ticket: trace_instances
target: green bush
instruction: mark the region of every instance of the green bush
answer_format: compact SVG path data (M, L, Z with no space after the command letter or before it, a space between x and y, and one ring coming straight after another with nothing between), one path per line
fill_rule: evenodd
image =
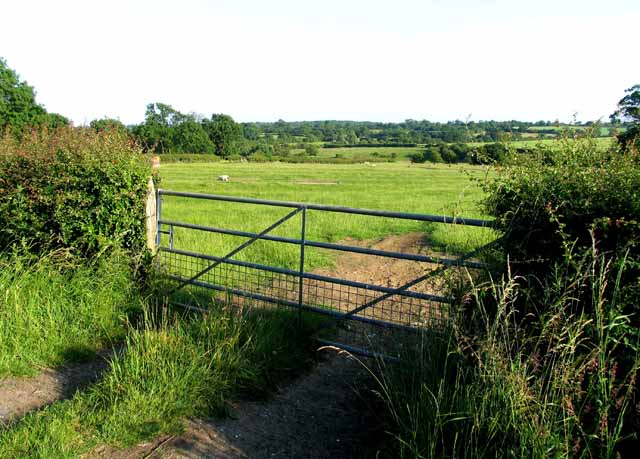
M159 156L162 163L180 162L189 163L212 162L217 162L221 160L220 157L213 154L179 153L181 154L171 153L165 153Z
M89 258L108 247L121 246L137 254L143 252L145 245L145 215L144 200L151 171L149 163L126 133L116 130L98 132L89 128L66 128L44 130L25 137L19 142L7 135L0 140L0 225L3 229L0 235L0 251L16 243L27 244L35 253L58 248L69 248Z
M488 196L485 204L487 212L495 217L499 229L506 233L502 244L514 263L526 263L528 268L537 272L536 265L544 267L564 258L567 243L577 242L578 246L590 246L592 231L599 250L607 252L621 252L629 250L631 259L640 260L640 157L637 151L624 153L615 148L603 149L591 138L563 139L558 147L540 148L525 155L513 154L508 160L507 167L498 169L495 180L485 186Z
M470 162L473 164L503 164L506 159L508 151L507 147L501 143L489 143L475 148L475 151L469 155Z
M561 399L571 405L571 435L582 443L575 446L599 452L591 456L588 450L580 455L589 457L614 457L611 449L622 439L634 440L632 448L637 448L636 432L640 413L634 397L639 370L640 311L640 156L636 150L622 151L617 145L607 149L599 147L592 136L581 138L564 138L556 145L509 157L505 168L498 168L495 179L484 188L489 193L485 203L487 211L495 217L499 229L504 232L502 246L511 263L511 273L517 281L519 294L510 306L509 313L519 335L518 343L527 352L531 352L542 372L540 384L552 384L556 364L557 346L576 323L583 324L576 333L569 363L577 369L563 384L572 384L576 393Z

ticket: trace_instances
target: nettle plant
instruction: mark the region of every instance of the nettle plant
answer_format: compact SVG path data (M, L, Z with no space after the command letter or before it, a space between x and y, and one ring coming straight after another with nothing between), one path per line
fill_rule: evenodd
M137 255L145 250L145 217L144 200L151 171L150 165L140 149L125 132L114 130L98 132L89 128L64 127L56 130L38 130L18 141L8 133L0 141L0 250L5 250L17 244L24 246L37 253L60 248L70 249L82 256L91 257L112 247L121 247Z

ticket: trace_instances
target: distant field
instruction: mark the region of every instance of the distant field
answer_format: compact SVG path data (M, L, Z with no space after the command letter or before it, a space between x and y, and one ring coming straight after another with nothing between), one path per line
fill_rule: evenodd
M365 158L371 161L379 160L393 159L400 160L407 159L411 154L422 151L424 147L382 147L368 146L366 147L336 148L321 148L318 156L325 158L341 157L346 158ZM299 149L294 149L291 154L299 154L305 150ZM395 157L391 156L395 154Z
M555 139L545 139L541 140L537 139L524 140L514 141L508 142L508 144L517 148L522 147L534 147L538 145L551 146L559 141ZM609 146L614 141L614 137L599 137L594 139L596 143L600 146L605 147ZM473 142L467 144L470 146L478 146L486 144L491 142Z
M484 167L411 165L407 163L380 163L375 166L357 165L301 164L269 163L264 164L219 162L206 164L164 164L161 168L162 188L184 191L241 196L267 199L309 202L375 209L474 217L483 217L477 206L483 192L471 178L482 179L489 171ZM426 232L438 248L454 252L474 247L492 238L490 230L360 216L310 211L307 218L307 236L311 239L323 241L339 241L347 238L370 239L414 231ZM259 232L287 213L288 209L166 197L163 203L163 218L207 225ZM176 229L176 247L206 253L222 254L231 250L246 239L215 234ZM259 241L245 251L237 258L256 262L275 263L283 267L296 268L298 247ZM308 267L331 264L331 257L326 251L308 249ZM299 238L300 219L296 217L272 234ZM216 177L222 174L231 175L231 181L227 183L217 181Z
M410 155L424 150L424 146L418 146L416 147L363 147L341 148L320 148L319 157L328 158L332 158L337 156L345 158L360 158L370 162L391 160L408 160ZM522 140L509 142L510 145L517 147L534 147L537 145L552 145L558 140L554 138L549 138L541 140L536 138L529 138ZM595 139L598 144L604 146L609 146L614 139L611 137L601 137ZM468 146L480 146L491 142L469 142ZM300 149L294 149L291 154L298 154L304 151ZM535 134L527 134L530 136L535 136Z

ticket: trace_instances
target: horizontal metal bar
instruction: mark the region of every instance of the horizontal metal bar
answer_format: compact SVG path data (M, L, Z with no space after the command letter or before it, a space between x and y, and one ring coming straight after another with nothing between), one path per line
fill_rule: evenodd
M299 213L303 209L295 209L284 216L264 230L261 233L257 234L234 249L219 260L199 272L190 278L189 281L192 281L205 274L216 267L216 266L225 261L252 244L268 233ZM181 288L189 282L185 282L172 290L173 291L167 292L170 294ZM171 248L173 248L173 239L171 242ZM171 229L173 230L173 225L171 225Z
M221 286L201 281L193 280L189 284L213 290L230 293L239 296L250 298L275 304L283 305L302 310L339 318L344 316L342 312L306 305L300 308L297 302L275 298L238 289ZM410 332L417 332L419 329L415 327L383 321L355 315L348 317L352 320L377 326L390 329L397 329ZM168 278L179 282L189 281L189 279L174 275L167 275Z
M181 308L187 310L200 313L204 313L205 314L210 312L209 310L202 308L177 302L170 302L170 304Z
M274 206L280 207L297 208L307 207L307 209L334 212L401 219L451 224L459 224L468 226L489 227L493 226L494 222L489 220L475 219L459 217L443 216L423 214L365 209L354 208L348 207L286 201L269 200L250 198L232 196L172 191L159 188L158 193L161 195L211 200Z
M424 255L379 250L364 247L350 246L340 244L306 240L304 244L309 247L314 247L318 248L385 257L390 258L438 264L449 266L462 266L474 269L485 269L489 266L485 263L470 261L460 261L457 259L436 257ZM166 220L160 220L159 223L184 228L229 235L300 245L303 242L299 239L278 236L266 235L261 236L256 233L215 227L205 226Z
M344 350L351 354L359 355L361 356L388 361L395 363L401 362L399 358L387 355L382 353L372 352L362 348L348 345L341 343L318 338L315 338L317 342L326 346L329 346Z
M395 291L395 289L378 285L365 283L304 272L302 277L307 279L365 289L378 292L389 293ZM298 277L301 273L289 269L230 259L224 262L228 264L262 270L270 272ZM409 291L403 291L399 296L409 297L423 300L449 304L454 303L451 298L435 295ZM177 249L173 249L162 247L159 251L185 256L213 261L218 261L222 258L219 257L192 252Z

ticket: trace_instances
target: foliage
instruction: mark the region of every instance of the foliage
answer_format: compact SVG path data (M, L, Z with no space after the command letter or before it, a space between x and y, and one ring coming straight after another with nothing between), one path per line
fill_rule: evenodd
M0 233L0 250L16 244L27 244L30 250L44 252L57 248L69 248L87 257L91 257L109 247L122 246L135 255L142 253L145 247L145 215L144 200L151 171L149 163L142 155L140 150L125 133L114 131L97 132L90 128L72 128L66 127L51 131L44 129L18 141L8 135L0 140L0 224L4 230Z
M517 278L507 275L503 281L475 288L462 314L456 318L454 326L441 334L426 330L417 345L408 346L401 364L390 366L380 361L371 373L377 378L379 395L387 408L392 445L381 456L408 458L444 457L477 458L606 458L633 457L637 449L637 425L638 415L636 381L640 360L637 346L629 348L621 361L620 348L627 339L638 345L638 336L617 302L620 284L608 285L608 279L624 277L621 271L610 273L608 257L589 249L556 264L546 282L544 296L529 296ZM514 317L514 311L523 301L530 302L528 309L545 311L535 319L538 326L534 334L522 329ZM586 287L595 301L589 314L576 309L576 295L582 295ZM613 295L603 294L611 288Z
M50 367L75 361L95 358L95 351L110 345L124 336L124 318L138 307L139 295L135 287L129 257L117 251L108 255L102 255L90 261L75 259L60 251L47 254L39 258L20 253L19 249L12 253L0 255L0 290L3 294L0 298L0 376L32 374L43 366Z
M174 127L172 135L172 151L179 153L195 152L203 154L211 154L214 150L214 145L207 134L202 125L189 118Z
M210 120L203 120L203 127L209 136L214 146L214 153L219 156L226 157L240 152L240 145L242 138L242 129L240 125L236 123L230 116L222 114L213 115Z
M125 125L120 121L116 119L106 118L101 119L93 120L90 123L90 127L98 132L117 130L126 133L127 129Z
M184 116L168 105L161 103L148 104L145 113L145 123L134 127L132 132L141 143L145 149L159 153L167 152L171 150L173 137L171 129L173 125L181 121Z
M423 158L425 162L439 163L443 163L443 158L441 154L439 149L436 147L427 147L424 152L423 154Z
M444 123L410 119L399 123L355 121L337 121L333 120L288 122L282 120L272 123L264 122L243 124L248 139L256 140L262 138L274 137L284 142L300 141L311 142L321 141L325 143L325 148L356 146L415 146L419 144L428 144L438 141L447 143L488 142L499 142L506 136L515 140L530 138L557 138L562 128L577 132L583 132L591 123L577 123L566 125L548 121L529 122L515 121L451 121ZM608 131L601 131L597 135L608 135Z
M319 153L319 148L317 145L313 144L308 144L305 148L305 153L310 156L317 156Z
M55 404L40 411L30 414L8 427L0 427L0 457L63 458L85 457L105 443L118 446L128 446L163 433L177 433L184 428L185 417L224 415L231 399L240 395L261 397L275 388L276 383L299 372L310 363L311 348L304 316L302 324L297 319L299 315L281 311L253 314L227 309L213 309L205 316L171 316L155 313L153 308L146 308L141 328L131 330L123 352L114 356L104 377L86 391L78 392L72 400Z
M473 164L501 164L505 161L507 154L507 147L501 143L490 143L475 148L472 154L469 155L470 162Z
M472 162L475 164L484 164L482 163L472 161L472 156L471 149L465 144L449 144L439 141L437 142L433 141L426 145L424 150L410 155L411 162L421 163L428 162L439 163L443 162L451 164L461 162Z
M506 233L502 245L514 263L527 263L528 269L535 269L536 264L543 267L562 258L565 252L565 241L576 242L583 247L591 245L590 231L595 231L596 243L600 250L623 252L630 249L632 259L638 259L640 252L637 229L640 219L640 158L636 150L623 155L617 148L603 149L591 138L563 138L558 148L540 148L526 155L511 155L507 167L497 169L496 179L485 186L488 197L485 204L488 213L496 217L498 228Z
M12 129L14 133L20 134L27 128L42 126L53 128L70 124L66 118L57 114L49 114L41 105L36 102L34 89L25 82L21 81L17 73L7 66L6 61L0 57L0 134L8 128Z
M613 457L623 439L632 439L640 414L634 410L634 395L638 364L640 313L640 174L640 158L636 149L601 148L591 136L575 138L564 137L557 148L540 148L525 155L510 155L506 167L498 169L495 181L486 185L486 209L495 217L498 228L504 232L502 245L516 275L514 282L522 294L510 302L509 315L519 336L517 341L519 362L527 355L536 360L539 376L522 375L548 390L558 390L557 400L565 410L556 417L566 430L565 437L574 440L573 452L583 457ZM497 311L490 307L485 320L491 322ZM534 400L550 399L552 394L541 392ZM565 357L560 346L569 346L571 352ZM573 391L569 394L562 388L567 386ZM557 375L564 375L564 379L556 381ZM503 353L511 356L512 348Z
M161 163L180 162L190 163L195 162L214 162L222 160L220 157L210 154L205 154L185 153L179 154L169 153L165 153L161 158Z
M636 85L626 90L626 94L618 103L618 109L611 117L613 122L623 120L631 123L626 130L618 135L618 140L620 144L624 149L628 149L632 147L636 149L640 149L640 85Z

